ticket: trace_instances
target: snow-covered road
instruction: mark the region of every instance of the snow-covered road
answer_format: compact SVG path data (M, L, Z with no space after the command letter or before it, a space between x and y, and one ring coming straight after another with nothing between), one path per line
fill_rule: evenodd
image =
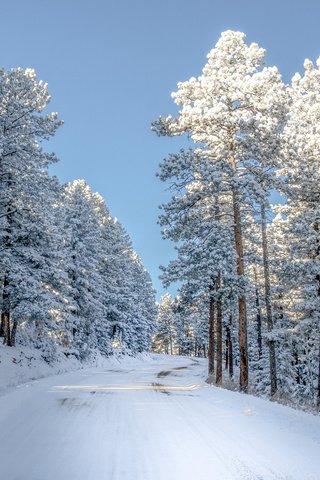
M205 364L201 360L153 355L150 359L126 361L103 368L93 368L31 382L15 389L0 398L0 478L4 480L248 480L320 480L320 418L252 397L208 386L203 384Z

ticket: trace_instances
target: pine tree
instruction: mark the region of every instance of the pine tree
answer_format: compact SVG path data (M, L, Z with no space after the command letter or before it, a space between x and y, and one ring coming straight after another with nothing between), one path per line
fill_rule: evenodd
M286 181L283 191L288 199L287 204L282 208L278 209L287 220L282 233L289 245L289 250L286 268L287 276L285 280L287 291L295 298L292 315L296 322L295 330L299 338L296 344L295 353L299 367L299 373L298 378L301 390L320 404L320 374L319 370L320 316L320 239L319 224L320 212L319 207L320 193L319 189L320 177L320 58L315 66L309 59L304 62L305 71L303 76L296 74L289 89L290 99L289 121L283 139L283 145L284 167L281 174L285 177ZM316 388L316 378L319 384Z
M169 293L161 297L161 302L158 306L157 321L157 327L156 334L154 339L153 346L154 351L161 353L169 354L173 354L175 349L176 329L175 320L175 316L173 308L174 304L174 301Z
M228 31L223 33L215 48L208 55L208 61L200 77L178 84L178 91L172 95L176 103L182 107L176 119L170 116L165 119L161 118L152 126L159 135L180 135L187 132L196 144L195 156L200 159L202 176L199 189L195 188L194 197L202 198L203 184L223 183L223 194L229 196L234 225L233 239L237 262L236 271L240 287L238 295L240 365L240 390L247 391L248 385L247 322L245 287L245 279L242 214L249 199L252 204L252 194L258 187L256 180L250 173L255 164L271 156L274 152L273 135L282 119L284 98L283 87L280 76L276 68L261 68L265 53L257 44L246 45L244 33ZM190 159L185 156L171 156L171 164L167 167L179 181L181 170L186 168Z
M70 322L68 327L74 348L79 351L80 358L90 354L97 342L96 324L102 321L104 314L103 298L104 294L102 278L99 271L99 267L101 260L101 241L102 219L100 215L100 204L104 203L99 195L93 193L84 181L78 180L66 185L63 194L64 216L65 248L64 252L65 258L65 266L71 287L69 296L70 308ZM108 345L104 348L108 351Z
M14 345L18 323L31 318L43 318L48 311L42 303L43 299L48 300L49 293L46 289L43 272L46 268L46 249L50 232L47 213L51 205L46 198L51 196L52 183L48 176L47 167L56 160L56 156L44 152L41 143L54 135L61 122L57 120L57 113L52 113L47 115L41 114L50 101L46 83L37 82L35 72L30 69L14 69L8 72L4 70L0 70L0 203L1 287L1 327L5 345Z

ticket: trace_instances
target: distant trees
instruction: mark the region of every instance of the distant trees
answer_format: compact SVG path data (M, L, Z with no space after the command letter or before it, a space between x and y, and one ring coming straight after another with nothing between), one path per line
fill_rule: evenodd
M207 352L208 332L205 323L201 320L206 306L203 302L194 302L191 304L185 304L182 297L178 297L174 300L168 293L161 298L161 302L158 305L157 323L156 334L154 335L152 349L158 353L201 356L206 356Z
M177 336L176 327L176 322L174 308L174 302L168 293L161 298L161 302L158 306L157 325L157 329L153 344L153 350L160 353L171 354L176 353L176 348L174 340Z
M317 395L314 387L319 355L319 247L318 209L319 199L319 70L307 60L305 77L295 76L291 88L284 85L277 68L263 67L265 51L256 44L246 45L244 33L228 31L223 33L215 47L207 56L208 60L200 76L178 84L178 90L171 96L180 109L176 116L161 117L151 126L158 135L174 136L186 134L195 142L192 149L169 155L160 166L159 178L163 181L171 181L172 199L162 207L164 213L160 217L164 237L177 242L178 257L164 268L163 278L165 286L174 281L182 282L179 296L185 305L201 301L207 304L208 337L209 377L218 384L222 383L222 355L232 377L232 361L239 363L239 385L241 391L249 391L249 357L257 390L270 389L271 397L284 395L284 348L292 348L292 340L299 345L288 358L287 369L296 370L295 363L304 370L301 393L314 400ZM270 197L275 190L287 196L287 204L278 209L285 221L269 225ZM285 241L278 258L273 241ZM305 337L304 347L294 339ZM269 372L267 383L263 374L267 368ZM238 324L238 335L233 331ZM214 360L216 364L215 381L214 376Z
M83 359L98 349L102 354L110 354L117 336L116 346L135 352L149 349L154 329L155 311L155 298L150 278L133 249L128 236L120 224L111 217L103 199L99 194L93 193L85 182L79 180L60 186L57 179L48 175L48 166L57 160L54 154L47 154L42 147L42 142L53 136L62 122L58 120L56 113L46 114L42 113L50 100L46 84L37 81L34 70L14 69L8 72L0 70L0 285L1 334L5 345L14 346L16 341L42 349L44 358L51 362L59 345L68 354L72 353Z

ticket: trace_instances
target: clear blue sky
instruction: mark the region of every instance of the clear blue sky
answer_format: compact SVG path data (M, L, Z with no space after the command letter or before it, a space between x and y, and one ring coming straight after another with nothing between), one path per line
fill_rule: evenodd
M38 78L48 82L52 99L51 108L59 113L65 124L51 143L51 149L59 155L60 163L53 169L62 182L83 178L104 196L113 216L119 218L130 235L134 246L152 276L157 293L163 293L158 277L158 265L167 263L175 254L171 244L163 241L157 224L158 206L169 197L164 187L155 176L159 162L169 153L178 150L180 140L157 138L150 130L150 122L158 116L176 112L170 95L178 82L200 74L208 51L213 48L222 31L229 29L245 31L249 42L255 41L267 50L267 64L276 64L288 82L296 70L301 71L304 58L316 59L320 54L320 0L93 0L0 0L1 24L0 28L1 66L8 68L19 66L35 68Z

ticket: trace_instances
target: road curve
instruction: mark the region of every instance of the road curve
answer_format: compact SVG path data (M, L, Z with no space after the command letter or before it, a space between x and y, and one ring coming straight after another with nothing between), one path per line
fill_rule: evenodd
M149 360L132 360L103 368L92 368L35 381L15 389L0 398L0 444L1 478L11 480L320 480L316 475L320 449L320 418L252 397L208 386L203 383L205 363L187 358L152 355Z

